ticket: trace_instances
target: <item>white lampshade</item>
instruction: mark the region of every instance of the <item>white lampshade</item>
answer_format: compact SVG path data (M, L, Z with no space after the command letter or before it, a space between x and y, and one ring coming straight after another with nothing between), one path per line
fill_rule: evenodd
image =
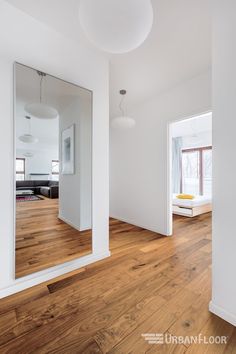
M21 136L20 135L19 140L25 143L36 143L38 142L38 138L35 137L30 134L25 134Z
M130 117L125 116L121 116L113 119L111 125L115 128L127 129L132 128L134 127L136 123L134 119Z
M30 103L25 105L25 111L31 115L37 118L44 119L54 119L58 117L58 113L56 109L53 107L43 103Z
M34 156L34 154L30 152L27 152L23 154L24 156L30 158Z
M150 0L81 0L79 10L79 18L81 26L89 40L99 48L107 52L114 53L123 53L128 52L140 46L145 40L151 31L153 20L153 8Z

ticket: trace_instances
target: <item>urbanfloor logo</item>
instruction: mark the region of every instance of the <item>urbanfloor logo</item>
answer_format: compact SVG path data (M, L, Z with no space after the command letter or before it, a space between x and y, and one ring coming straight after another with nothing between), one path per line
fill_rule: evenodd
M213 336L207 337L200 333L198 336L174 336L168 333L145 333L141 335L144 339L146 341L150 344L183 344L187 345L194 344L227 344L227 336Z

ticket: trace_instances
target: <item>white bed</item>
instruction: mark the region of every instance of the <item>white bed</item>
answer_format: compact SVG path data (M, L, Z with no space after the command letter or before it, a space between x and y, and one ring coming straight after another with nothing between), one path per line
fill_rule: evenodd
M173 199L172 203L173 207L173 214L181 215L183 216L192 217L205 213L212 211L212 199L209 197L196 195L194 199L180 199L176 198L177 194L173 194Z

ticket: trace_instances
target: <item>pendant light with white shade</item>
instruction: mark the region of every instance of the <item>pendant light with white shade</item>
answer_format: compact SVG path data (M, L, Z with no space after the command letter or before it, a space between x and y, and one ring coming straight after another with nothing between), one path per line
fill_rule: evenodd
M32 115L33 116L40 119L54 119L58 117L58 111L53 107L44 103L43 102L43 80L46 76L46 74L40 71L37 71L38 76L39 74L40 80L40 89L39 102L27 103L25 106L25 111Z
M121 115L117 117L114 118L111 123L114 128L129 129L134 127L136 123L134 119L126 115L125 112L123 105L125 97L127 91L123 89L119 91L119 92L122 97L119 106L119 108L121 112Z
M141 45L148 36L151 30L153 22L153 10L151 0L80 0L79 15L80 24L87 38L96 46L103 51L111 53L125 53L135 49Z
M24 143L37 143L39 139L36 137L34 137L31 133L31 117L27 116L24 117L28 120L29 124L29 133L19 136L19 140Z
M28 158L30 158L34 156L35 155L31 152L25 152L23 155Z

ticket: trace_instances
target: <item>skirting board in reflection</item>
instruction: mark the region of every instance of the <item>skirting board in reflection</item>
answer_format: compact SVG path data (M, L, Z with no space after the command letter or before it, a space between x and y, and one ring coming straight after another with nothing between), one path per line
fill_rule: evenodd
M111 255L109 251L102 253L98 254L94 254L88 255L72 261L65 263L61 265L50 268L46 270L35 273L25 277L20 278L14 281L11 285L6 288L0 289L0 299L17 293L33 286L38 285L44 282L55 278L70 272L78 269L106 258Z
M86 227L80 228L79 228L71 222L65 218L60 215L58 215L58 218L62 221L64 222L78 231L86 231L91 229L92 232L92 228L90 227L84 228Z
M236 317L235 315L230 313L226 310L219 306L215 304L211 301L209 305L209 308L210 312L214 314L228 322L234 326L236 326Z
M60 215L58 215L58 218L62 221L64 222L78 231L83 231L81 230L80 230L78 226L75 225L71 222L62 216Z

